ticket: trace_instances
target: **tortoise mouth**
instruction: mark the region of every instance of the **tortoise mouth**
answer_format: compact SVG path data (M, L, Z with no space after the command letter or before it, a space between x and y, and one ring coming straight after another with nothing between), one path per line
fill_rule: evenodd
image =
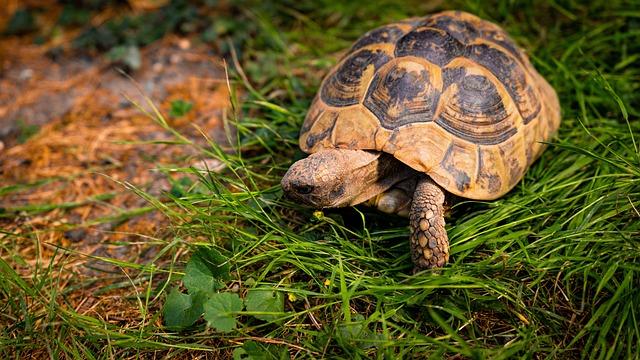
M335 207L341 204L343 195L346 193L343 185L339 183L332 184L326 183L319 184L315 182L313 178L308 176L304 172L300 172L294 164L281 180L281 184L284 195L288 198L299 202L304 205L310 206L316 208L322 208Z
M326 201L330 199L324 193L318 193L317 188L312 185L292 183L285 182L283 178L282 185L283 191L286 198L293 200L305 205L315 208L325 208L336 207L337 201Z
M313 193L316 187L302 180L300 175L297 171L295 163L287 172L280 182L285 196L290 199L302 202L306 205L316 206L315 202L313 199Z

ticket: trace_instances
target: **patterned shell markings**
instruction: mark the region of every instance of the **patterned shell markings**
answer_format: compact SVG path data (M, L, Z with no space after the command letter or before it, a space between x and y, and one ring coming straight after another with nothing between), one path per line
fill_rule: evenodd
M372 149L388 152L404 163L427 174L447 191L466 198L485 200L498 198L513 188L544 149L542 142L548 140L558 128L560 121L560 109L555 91L535 70L526 56L499 26L467 13L449 11L418 19L411 19L374 29L356 41L347 55L332 69L323 82L301 129L300 148L311 153L326 148Z

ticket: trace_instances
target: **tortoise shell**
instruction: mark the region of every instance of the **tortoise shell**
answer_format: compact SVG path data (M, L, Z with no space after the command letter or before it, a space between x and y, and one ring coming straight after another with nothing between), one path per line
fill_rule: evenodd
M540 156L545 146L542 142L550 138L560 125L560 109L556 93L533 67L526 56L500 27L468 13L452 11L421 18L407 20L374 29L358 39L347 54L327 75L307 114L300 135L300 148L309 154L327 148L341 148L383 151L390 154L412 168L425 173L446 190L461 197L482 200L495 199L505 194L518 183L529 166Z

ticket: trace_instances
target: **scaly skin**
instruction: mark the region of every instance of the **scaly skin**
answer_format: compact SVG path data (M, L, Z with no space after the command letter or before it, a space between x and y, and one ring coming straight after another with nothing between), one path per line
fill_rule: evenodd
M445 229L444 212L444 207L445 195L444 190L440 187L428 177L424 177L419 181L415 191L410 213L411 247L412 258L417 270L426 268L441 267L445 265L449 258L449 244L447 234Z
M390 214L394 214L408 218L415 189L419 175L415 175L410 177L407 179L396 184L391 188L385 192L381 193L364 203L365 205L377 208L379 211Z

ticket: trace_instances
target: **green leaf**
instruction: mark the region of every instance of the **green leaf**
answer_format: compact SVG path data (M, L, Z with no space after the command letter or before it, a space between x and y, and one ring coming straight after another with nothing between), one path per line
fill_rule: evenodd
M19 133L17 139L18 143L22 144L26 142L29 138L38 133L40 129L38 125L30 124L26 123L23 119L18 119L16 123Z
M29 10L25 9L20 9L14 12L5 29L4 28L4 32L9 35L20 35L28 33L36 30L37 28L35 18Z
M89 21L91 17L91 13L89 10L85 9L75 6L68 4L64 6L62 11L58 18L58 24L62 26L81 26L85 24Z
M233 360L253 360L253 359L243 348L239 347L235 349L234 350L232 354L233 356Z
M185 275L183 279L183 283L190 293L201 292L209 294L224 287L223 281L229 279L229 268L228 259L219 252L212 248L200 247L192 256L185 269Z
M189 193L189 189L193 186L193 181L188 177L184 176L177 180L170 179L171 185L170 194L175 197L183 197Z
M191 109L193 105L192 103L184 101L185 100L175 100L170 103L171 108L170 109L169 115L173 117L180 117L186 115Z
M217 293L212 295L211 295L204 305L204 317L210 327L212 327L221 332L229 332L236 328L236 313L242 311L243 303L237 294L231 293Z
M254 314L255 317L261 320L268 321L273 321L279 317L284 311L284 297L282 293L273 290L269 288L256 288L248 291L245 301L247 311L252 312L259 312L259 314Z
M163 310L164 316L164 322L167 328L175 330L182 330L194 324L199 319L203 312L203 304L206 297L202 294L183 294L178 289L174 288L167 297Z
M265 345L252 340L246 340L241 347L237 347L233 352L233 360L256 360L279 359L288 359L289 355L287 349L273 344Z
M356 314L352 317L354 321L341 323L337 327L339 339L357 346L363 349L374 347L378 344L384 341L384 335L370 331L366 325L364 316L360 314Z
M233 360L265 360L272 357L267 356L267 353L254 341L249 340L244 343L242 347L234 348L233 355Z

